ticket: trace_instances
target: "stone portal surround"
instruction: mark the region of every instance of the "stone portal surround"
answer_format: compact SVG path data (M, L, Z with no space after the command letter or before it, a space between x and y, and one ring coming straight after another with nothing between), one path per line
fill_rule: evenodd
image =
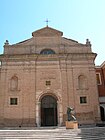
M41 125L41 98L44 94L45 96L47 95L43 93L42 95L41 93L40 97L39 95L36 101L36 124L39 128ZM63 110L62 106L61 97L57 97L58 101L57 99L57 112L58 122L58 126L62 126L63 122ZM50 95L55 96L54 94L50 94Z

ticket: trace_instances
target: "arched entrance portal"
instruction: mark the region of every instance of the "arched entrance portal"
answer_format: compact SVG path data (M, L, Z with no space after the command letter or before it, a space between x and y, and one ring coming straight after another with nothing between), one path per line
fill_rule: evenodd
M57 102L56 98L52 97L54 96L47 95L45 96L41 99L41 126L57 126Z

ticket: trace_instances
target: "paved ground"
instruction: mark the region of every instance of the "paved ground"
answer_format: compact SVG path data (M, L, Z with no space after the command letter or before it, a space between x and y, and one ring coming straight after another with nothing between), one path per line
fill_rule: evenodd
M3 129L3 127L0 131L0 140L105 140L105 127L91 127L87 128L71 129L67 129L67 131L65 127L61 127L57 128L38 128L40 129L32 128L13 128L15 130L9 130L12 129L12 128L7 128Z

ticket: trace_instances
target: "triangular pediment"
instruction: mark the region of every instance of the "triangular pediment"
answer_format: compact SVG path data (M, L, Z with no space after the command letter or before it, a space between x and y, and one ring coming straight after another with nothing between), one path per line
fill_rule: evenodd
M62 36L63 34L63 32L57 30L47 26L47 27L40 29L32 33L33 38L34 37L38 37L43 36L43 37L54 36Z

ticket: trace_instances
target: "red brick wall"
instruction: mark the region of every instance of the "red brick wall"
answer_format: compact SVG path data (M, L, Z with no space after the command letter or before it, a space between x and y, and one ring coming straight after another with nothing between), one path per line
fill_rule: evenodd
M100 97L105 96L105 64L104 66L97 68L96 69L96 73L100 73L101 79L102 84L100 85L98 85L99 98Z

